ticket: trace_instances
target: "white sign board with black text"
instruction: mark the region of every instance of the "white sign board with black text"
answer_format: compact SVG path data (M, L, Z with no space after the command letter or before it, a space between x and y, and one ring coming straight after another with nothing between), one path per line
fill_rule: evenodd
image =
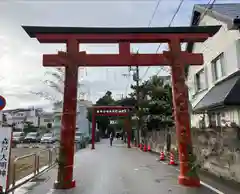
M12 136L12 128L8 127L1 127L0 130L0 186L1 186L3 190L5 190L7 186L8 172L9 165L10 159L11 142Z

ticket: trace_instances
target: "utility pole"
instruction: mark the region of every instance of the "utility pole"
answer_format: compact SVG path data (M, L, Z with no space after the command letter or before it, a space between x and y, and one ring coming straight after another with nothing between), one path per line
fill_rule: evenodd
M136 90L137 106L137 119L138 117L137 122L137 145L141 144L140 143L140 132L141 122L140 107L140 95L139 80L139 66L136 66Z
M137 67L133 69L130 65L129 70L129 72L133 72L133 81L137 82L136 83L136 101L137 99L136 108L137 124L137 135L136 139L137 141L137 145L141 144L140 143L140 133L141 123L140 106L140 95L139 80L140 82L139 73L139 66L135 66Z

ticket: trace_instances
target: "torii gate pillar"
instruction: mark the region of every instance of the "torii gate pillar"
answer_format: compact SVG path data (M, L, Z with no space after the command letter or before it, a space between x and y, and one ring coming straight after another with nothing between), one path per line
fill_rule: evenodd
M92 145L91 149L95 149L95 138L96 124L96 111L93 107L92 116Z
M77 94L78 72L78 64L70 61L65 68L64 96L63 103L63 108L61 122L61 134L60 149L58 177L56 182L54 184L55 189L67 189L75 187L75 180L73 180L73 175L74 153L74 139L76 128L76 116ZM77 40L71 39L67 41L67 53L73 56L79 53L79 44Z
M127 133L127 144L128 148L131 148L131 127L130 118L128 117L126 117L124 121L125 123L124 122L125 126L125 130Z
M185 83L185 71L184 71L187 58L181 57L181 42L177 36L171 39L168 44L169 44L170 51L164 51L163 54L167 59L171 65L172 83L173 104L174 110L175 124L178 143L178 147L180 166L180 174L178 178L179 184L194 187L200 186L200 180L197 173L195 168L196 166L193 154L190 126L190 118L188 106L188 88Z

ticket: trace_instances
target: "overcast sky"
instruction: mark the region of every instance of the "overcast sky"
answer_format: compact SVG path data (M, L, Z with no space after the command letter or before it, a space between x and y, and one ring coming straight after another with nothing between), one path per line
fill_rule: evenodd
M42 82L47 78L45 72L52 68L46 68L42 67L42 53L55 53L59 50L65 50L64 45L39 44L36 40L28 37L21 27L21 25L50 26L69 26L86 27L90 26L119 27L130 26L134 27L147 26L155 8L158 0L133 0L129 1L123 0L107 0L103 1L99 0L67 0L63 1L40 0L36 1L32 0L19 1L9 0L0 0L0 95L3 95L7 101L7 109L34 106L38 106L49 109L52 102L30 93L31 91L38 92L48 92L54 97L59 97L56 93ZM79 77L84 85L83 90L88 93L88 98L93 102L104 94L107 90L111 90L116 98L130 91L129 87L132 82L131 78L124 77L122 74L128 73L128 67L124 68L90 68L80 69L80 75ZM180 1L181 0L162 0L152 21L151 26L168 26L169 23ZM193 5L199 3L205 3L210 0L185 0L172 26L189 25L192 12ZM85 50L89 53L116 53L118 48L116 45L82 45L80 49ZM132 50L144 53L155 53L158 45L132 45ZM155 67L150 69L143 79L145 79L159 71L159 68ZM226 1L220 0L215 3L230 2L239 2L239 0L228 0ZM140 68L140 79L144 74L147 68ZM164 75L168 73L163 71L160 74Z

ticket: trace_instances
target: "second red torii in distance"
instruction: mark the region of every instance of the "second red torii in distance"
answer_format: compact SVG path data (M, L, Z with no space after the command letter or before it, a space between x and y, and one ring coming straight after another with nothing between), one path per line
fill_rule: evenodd
M132 113L133 107L129 106L93 106L92 108L91 106L92 116L92 149L95 149L95 141L96 123L96 116L110 116L125 117L125 131L127 132L128 138L127 136L128 142L128 148L132 147L130 146L131 130L131 122L130 124Z

